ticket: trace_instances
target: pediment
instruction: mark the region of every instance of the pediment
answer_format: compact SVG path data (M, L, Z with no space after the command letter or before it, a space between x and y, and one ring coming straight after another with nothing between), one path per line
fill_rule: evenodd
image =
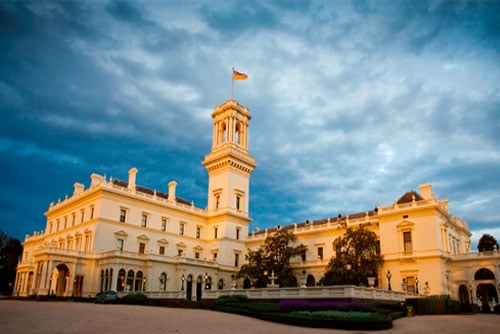
M114 236L124 237L128 237L128 235L125 231L121 230L119 231L118 231L114 233L116 235Z
M168 244L168 241L166 239L162 238L163 239L159 239L157 242L157 243L162 244Z
M408 220L405 220L403 221L397 225L397 228L400 229L412 229L414 227L414 223Z
M196 245L193 249L197 251L202 251L203 249L200 245Z
M178 242L176 245L177 247L182 248L186 248L186 244L182 242Z
M137 237L137 239L147 241L149 241L149 238L144 234L140 235Z

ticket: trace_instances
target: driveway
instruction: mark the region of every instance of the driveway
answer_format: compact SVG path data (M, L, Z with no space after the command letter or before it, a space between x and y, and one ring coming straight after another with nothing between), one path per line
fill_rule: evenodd
M354 331L319 329L308 329L278 324L241 316L206 310L169 308L125 305L106 305L71 302L45 302L10 300L0 300L0 314L1 332L6 333L112 333L129 334L146 333L150 334L161 333L194 333L198 334L271 333L275 334L322 333L360 333L363 331ZM395 320L393 329L373 332L374 333L427 333L451 334L466 333L498 333L499 316L492 314L465 315L417 316Z

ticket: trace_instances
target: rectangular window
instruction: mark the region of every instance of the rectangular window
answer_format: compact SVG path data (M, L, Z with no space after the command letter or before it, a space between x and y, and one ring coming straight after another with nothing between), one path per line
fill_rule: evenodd
M123 251L123 239L117 239L117 250L122 251Z
M241 203L241 198L238 194L236 197L236 208L239 212L240 209Z
M90 237L91 236L87 235L86 234L85 239L84 251L90 251Z
M76 214L74 213L72 213L72 226L76 225L75 224L76 218Z
M236 240L239 240L240 236L240 228L236 228Z
M165 246L159 246L159 255L165 255Z
M196 239L200 239L201 235L201 227L197 226L196 229Z
M60 221L58 218L56 221L56 232L58 232L60 228Z
M407 292L411 293L415 293L416 291L415 281L415 277L411 276L406 278Z
M220 195L216 195L215 198L215 209L217 210L219 208L220 204Z
M238 267L239 263L239 254L235 254L234 259L234 266L237 267Z
M147 225L147 223L148 215L143 213L142 216L141 225L142 227L146 227Z
M179 233L180 235L184 235L185 231L185 225L184 223L180 223L179 228Z
M167 220L166 218L162 218L161 221L161 231L166 231Z
M94 217L94 206L91 206L90 220L92 220Z
M214 252L213 255L213 261L217 261L217 252Z
M123 208L121 208L120 211L120 221L121 223L125 223L126 222L127 210Z
M81 211L81 223L83 223L84 222L85 212L83 208Z
M66 215L64 218L64 229L68 228L67 227L68 218Z
M199 252L195 252L195 259L199 259L200 257L200 253Z
M214 229L214 239L217 239L218 237L218 229L216 226Z
M183 250L182 249L178 249L178 255L179 257L183 256Z
M412 238L410 230L405 232L403 232L404 251L405 254L411 254L412 252Z
M318 253L318 258L319 260L323 260L323 247L318 247L317 251Z
M139 246L139 254L144 254L145 252L145 243L140 243Z

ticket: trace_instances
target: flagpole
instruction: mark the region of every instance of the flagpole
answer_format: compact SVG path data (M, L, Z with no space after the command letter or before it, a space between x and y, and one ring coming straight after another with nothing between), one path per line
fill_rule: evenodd
M231 75L232 79L232 89L231 100L235 99L234 98L234 68L233 66Z

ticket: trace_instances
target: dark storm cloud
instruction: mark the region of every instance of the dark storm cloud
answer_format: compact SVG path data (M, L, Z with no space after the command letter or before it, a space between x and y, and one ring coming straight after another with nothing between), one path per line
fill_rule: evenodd
M229 2L223 7L217 6L213 7L209 5L204 6L201 11L208 25L212 28L223 34L227 34L233 36L256 29L260 30L276 28L280 24L279 19L278 12L271 12L265 5L258 2Z
M263 227L368 210L378 204L387 205L418 184L432 182L439 198L449 198L453 213L466 217L475 235L487 229L499 233L500 214L495 204L499 199L500 141L499 94L500 3L489 1L289 1L208 1L0 2L0 154L3 176L0 228L10 230L13 221L22 222L22 234L44 228L43 212L50 202L71 192L73 182L87 183L92 172L126 180L128 168L138 167L138 184L165 191L170 180L177 180L179 195L205 207L207 176L201 161L210 148L212 131L210 115L214 107L231 97L231 67L249 74L249 80L235 82L235 98L248 107L253 116L250 132L250 151L259 163L251 179L250 210L254 226ZM23 194L29 197L30 209L19 212Z

